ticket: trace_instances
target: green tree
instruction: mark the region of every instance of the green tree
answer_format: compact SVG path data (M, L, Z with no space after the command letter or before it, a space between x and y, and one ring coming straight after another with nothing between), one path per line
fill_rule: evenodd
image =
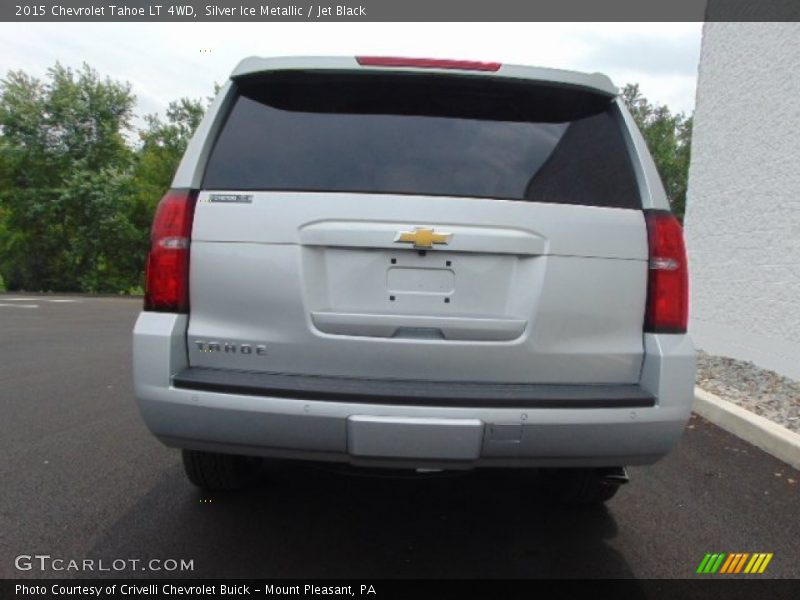
M186 147L205 112L206 107L203 101L185 98L170 103L164 120L154 113L145 117L146 128L139 132L140 145L137 155L134 171L136 224L140 227L149 228L156 204L168 189Z
M149 114L134 146L131 123L135 99L128 84L102 78L86 64L76 71L57 64L40 80L21 71L11 71L0 83L0 280L9 289L114 292L126 291L141 286L152 217L156 204L168 187L188 143L205 112L206 102L182 98L170 104L164 118Z
M56 63L42 81L21 71L11 71L0 83L0 252L0 273L8 289L50 290L117 291L127 289L127 282L136 280L140 269L124 257L142 245L132 220L134 204L131 199L131 176L134 154L126 142L135 100L128 84L102 78L86 64L76 71Z
M651 153L664 185L673 211L682 221L685 210L690 155L692 124L692 117L687 117L682 113L672 114L667 106L651 104L641 93L638 84L627 84L622 91L622 98L636 123L641 131Z

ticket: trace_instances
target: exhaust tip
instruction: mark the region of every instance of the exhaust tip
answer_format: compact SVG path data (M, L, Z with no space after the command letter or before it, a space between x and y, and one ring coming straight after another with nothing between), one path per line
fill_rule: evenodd
M600 475L601 479L604 483L615 485L624 485L630 482L629 476L625 467L612 467L607 469L603 469Z

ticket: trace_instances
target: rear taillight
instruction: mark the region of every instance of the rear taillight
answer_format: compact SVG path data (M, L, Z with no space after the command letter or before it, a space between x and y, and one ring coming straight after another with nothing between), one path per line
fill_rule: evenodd
M150 311L186 313L189 307L188 283L189 271L189 251L192 225L197 193L192 190L170 190L160 201L156 210L151 233L151 245L147 263L146 285L144 309Z
M649 251L648 294L644 328L646 332L661 333L686 333L688 318L688 268L682 228L676 217L670 211L656 210L646 210L645 215L648 237Z
M444 69L468 70L485 71L498 71L502 65L496 62L486 62L462 60L435 59L423 58L388 57L372 56L357 56L356 59L359 65L366 66L391 67L429 68Z

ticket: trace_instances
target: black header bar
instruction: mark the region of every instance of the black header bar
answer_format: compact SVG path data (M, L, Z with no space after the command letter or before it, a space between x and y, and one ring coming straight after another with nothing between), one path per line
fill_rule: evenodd
M649 22L745 21L800 21L800 3L796 0L453 0L321 0L156 0L36 0L27 1L0 2L0 21L39 22L285 22L293 21L324 22L457 22L596 21Z

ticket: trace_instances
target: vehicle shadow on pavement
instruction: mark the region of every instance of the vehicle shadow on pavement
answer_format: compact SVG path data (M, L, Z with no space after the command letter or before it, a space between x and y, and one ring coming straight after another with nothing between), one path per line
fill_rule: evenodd
M624 557L605 542L618 534L615 519L606 508L568 508L547 502L546 492L530 473L485 471L405 476L368 476L362 471L330 466L275 463L265 467L263 477L249 490L233 493L201 493L186 482L180 465L170 469L112 528L103 534L88 555L109 561L122 557L194 559L193 572L112 573L108 575L154 577L418 577L447 578L470 577L593 577L626 578L633 575Z

